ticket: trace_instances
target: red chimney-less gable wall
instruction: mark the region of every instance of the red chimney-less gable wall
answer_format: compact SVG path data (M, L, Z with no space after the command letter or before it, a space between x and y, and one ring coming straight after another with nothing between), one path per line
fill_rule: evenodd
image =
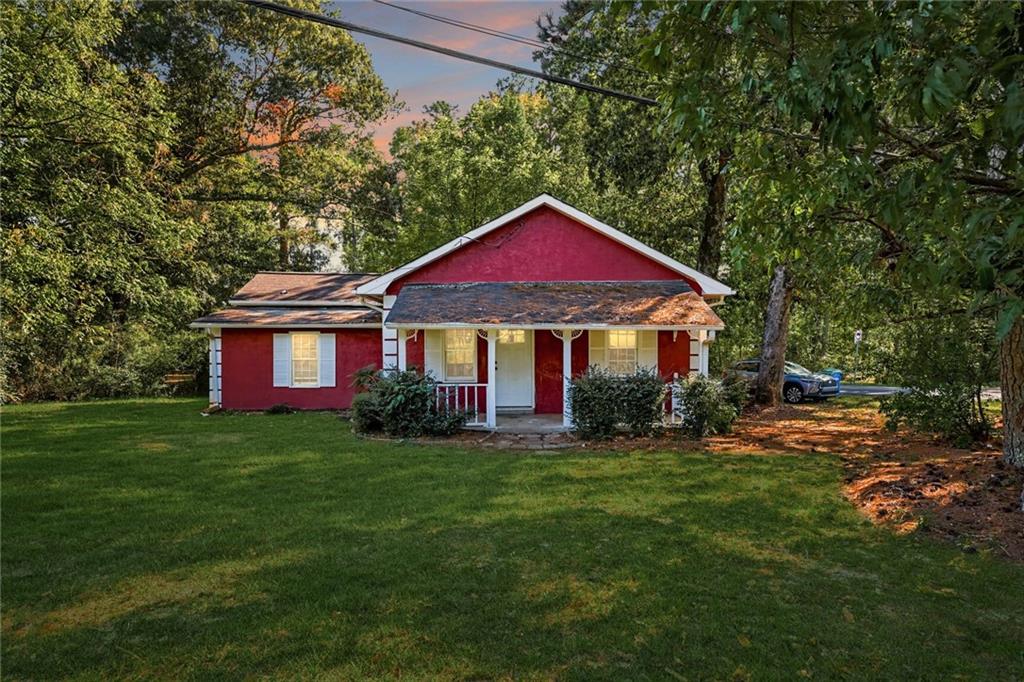
M519 281L685 280L700 294L699 286L670 269L576 221L548 207L541 207L487 234L478 242L472 242L392 283L386 293L395 295L405 283L498 282Z

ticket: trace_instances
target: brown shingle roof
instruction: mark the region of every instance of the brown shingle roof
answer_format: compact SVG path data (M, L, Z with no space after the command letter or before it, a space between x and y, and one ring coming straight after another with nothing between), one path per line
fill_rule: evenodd
M453 323L486 326L508 325L571 326L579 327L598 326L710 327L723 328L722 321L702 298L683 281L626 281L580 282L558 282L471 283L440 285L407 285L402 288L388 316L388 325L408 326Z
M377 275L356 273L307 273L285 272L259 272L237 292L232 296L230 300L250 303L267 302L358 303L358 297L355 292L356 287L375 278Z
M225 326L286 327L363 326L380 325L381 313L369 308L347 307L331 307L327 308L307 307L261 307L253 306L229 308L217 311L196 320L190 325L194 327Z

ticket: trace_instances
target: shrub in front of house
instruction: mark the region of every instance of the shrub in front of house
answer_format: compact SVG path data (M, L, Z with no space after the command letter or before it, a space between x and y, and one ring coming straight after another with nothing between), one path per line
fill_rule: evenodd
M590 440L610 439L620 425L625 426L633 436L644 436L652 434L661 420L666 387L663 380L651 369L640 369L630 375L616 375L593 365L587 371L573 380L570 386L570 401L573 429L579 437Z
M747 397L747 386L741 382L727 383L699 375L678 380L675 398L682 420L681 427L684 432L696 438L729 432L733 423L738 416Z
M592 366L571 381L569 391L572 425L574 432L581 438L591 440L600 440L612 438L619 422L620 382L618 377L599 367Z
M650 436L660 424L664 413L664 402L667 390L666 384L656 371L646 368L640 368L634 374L618 377L619 386L618 419L621 424L627 427L633 436Z
M351 405L350 418L356 431L364 433L376 433L384 430L383 411L376 395L370 391L354 395Z
M366 391L354 397L352 407L352 421L356 430L364 433L383 432L390 436L402 438L429 435L451 435L464 425L470 415L465 411L447 408L443 405L438 406L435 397L436 382L431 377L412 370L378 372L370 367L356 373L354 384Z

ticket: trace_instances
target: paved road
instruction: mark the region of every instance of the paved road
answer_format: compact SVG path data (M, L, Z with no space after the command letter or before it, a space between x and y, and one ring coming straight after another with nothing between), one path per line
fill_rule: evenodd
M908 390L903 387L866 384L847 383L843 382L841 385L841 394L848 395L859 395L872 396L876 397L890 395ZM1001 400L1001 388L995 387L993 388L986 388L982 393L982 400Z
M883 396L898 393L906 390L905 388L894 386L889 386L865 384L859 384L842 382L840 388L842 394L849 395Z

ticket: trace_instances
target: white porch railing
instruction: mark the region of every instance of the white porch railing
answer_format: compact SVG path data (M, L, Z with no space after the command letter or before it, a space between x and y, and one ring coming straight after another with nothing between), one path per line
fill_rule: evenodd
M466 424L468 426L486 426L486 412L485 408L487 383L437 383L435 387L435 406L439 411L444 410L467 411L469 415Z
M668 392L665 401L665 413L663 419L664 425L672 427L677 427L681 426L684 418L683 410L680 398L680 387L677 379L667 383Z

